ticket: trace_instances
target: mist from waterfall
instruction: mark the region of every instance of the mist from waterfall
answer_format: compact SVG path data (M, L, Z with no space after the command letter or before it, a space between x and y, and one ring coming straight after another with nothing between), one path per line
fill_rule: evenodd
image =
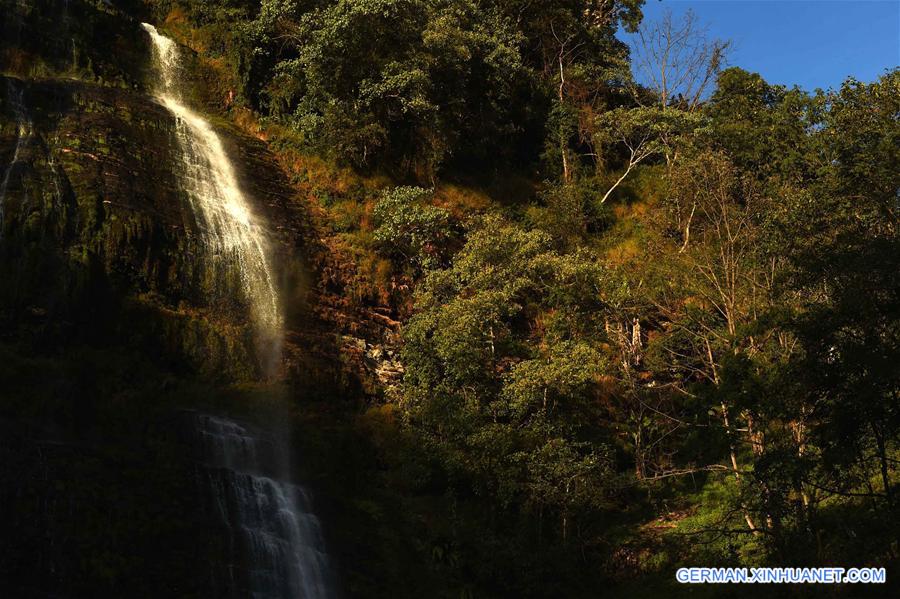
M265 227L253 213L240 187L234 168L225 151L221 139L207 120L186 106L179 89L181 68L179 50L174 41L162 35L151 25L145 23L141 25L150 36L153 45L154 61L159 77L154 92L158 101L176 117L176 134L182 154L183 167L182 182L203 235L205 245L212 254L236 259L244 293L249 303L254 324L260 340L261 359L269 375L280 357L283 317L271 262L271 249Z

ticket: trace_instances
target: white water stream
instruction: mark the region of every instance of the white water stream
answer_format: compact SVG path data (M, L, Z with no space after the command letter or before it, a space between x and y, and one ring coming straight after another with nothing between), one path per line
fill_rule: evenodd
M328 583L328 563L318 520L311 509L306 489L290 482L288 440L254 433L232 421L211 416L199 416L194 425L204 455L206 484L212 495L216 518L227 528L228 573L216 581L223 597L251 597L261 599L321 599L335 595ZM219 136L208 121L186 106L180 91L180 61L178 45L148 24L141 25L151 37L158 76L155 98L176 117L176 134L181 153L180 177L203 236L204 245L211 256L235 261L239 269L242 289L249 303L255 327L264 344L262 359L278 358L283 318L274 278L266 230L252 212Z
M250 596L256 599L324 599L333 595L329 581L329 567L319 521L311 509L309 494L303 487L272 476L272 462L286 461L286 446L275 438L260 436L234 421L198 414L195 427L198 433L204 461L211 467L207 472L206 486L211 490L216 517L226 525L229 532L229 558L242 566L225 581L219 581L222 596Z
M182 181L203 234L205 245L212 254L236 258L242 283L257 331L267 347L263 358L275 362L274 355L279 352L283 319L271 263L270 247L265 228L254 215L240 187L234 168L225 151L221 139L207 120L186 106L179 90L180 57L178 47L174 41L162 35L151 25L145 23L141 26L149 34L153 44L154 60L159 76L155 91L156 99L176 117L176 132L182 155L183 166Z
M13 172L19 162L21 153L28 141L32 136L32 124L25 109L23 99L24 89L13 85L11 80L7 80L8 92L7 96L16 118L17 141L11 162L5 167L2 178L0 178L0 239L3 235L4 221L4 204Z

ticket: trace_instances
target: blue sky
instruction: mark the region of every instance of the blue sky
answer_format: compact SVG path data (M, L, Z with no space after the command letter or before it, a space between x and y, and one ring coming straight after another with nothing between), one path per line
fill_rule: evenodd
M887 69L900 65L900 0L647 0L644 9L645 20L656 20L668 9L676 17L690 9L697 15L699 22L708 26L708 34L712 37L732 40L734 44L728 64L759 73L769 82L791 86L796 84L805 89L838 87L849 74L863 81L873 81ZM622 34L622 39L628 40L629 36Z

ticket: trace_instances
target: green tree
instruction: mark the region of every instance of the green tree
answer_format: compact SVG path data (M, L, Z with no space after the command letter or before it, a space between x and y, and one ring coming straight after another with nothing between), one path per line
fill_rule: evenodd
M376 206L373 214L375 222L374 240L382 247L384 252L414 266L417 270L433 268L442 265L446 251L446 244L452 233L450 214L447 210L427 204L432 195L433 191L415 187L399 187L385 191Z
M822 451L821 480L811 482L833 493L849 493L861 486L881 496L889 506L894 504L892 451L896 451L900 421L900 379L896 365L900 359L900 286L896 275L900 253L900 234L898 218L900 179L900 99L900 71L894 70L870 85L851 80L829 98L830 106L821 135L827 168L811 193L798 194L783 218L783 243L793 262L788 288L805 298L795 324L804 350L795 365L794 375L801 377L807 400L799 405L804 411L808 433L803 437ZM881 490L872 491L871 477L879 478Z
M821 125L824 95L810 96L798 88L789 89L765 82L760 75L734 67L722 71L718 78L717 87L704 111L711 119L711 142L727 153L739 168L763 180L775 176L807 183L814 175L815 137L812 133Z
M469 488L507 508L557 515L557 538L566 537L572 518L589 507L602 505L604 491L603 477L610 467L604 441L586 427L593 411L591 393L605 362L591 333L598 316L597 285L602 272L588 255L556 253L547 234L525 230L492 216L478 224L450 268L429 273L416 298L417 313L410 321L404 332L404 401L412 422L445 458L445 464L462 489Z
M604 193L599 201L602 205L638 166L656 156L664 155L669 163L674 162L677 152L677 147L683 138L693 135L702 124L702 118L697 114L678 109L663 110L658 107L641 107L627 108L621 107L603 113L596 120L597 126L594 135L594 146L600 154L611 158L607 164L621 163L620 174Z

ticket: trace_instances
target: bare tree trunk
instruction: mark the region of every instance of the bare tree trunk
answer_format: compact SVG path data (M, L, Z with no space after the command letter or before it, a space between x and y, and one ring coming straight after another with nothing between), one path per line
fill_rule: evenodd
M642 351L641 326L638 318L634 318L633 321L631 346L632 350L632 360L635 365L639 364L642 358Z
M776 540L780 540L780 519L777 515L773 515L770 510L771 507L772 495L770 487L764 480L761 484L763 492L765 505L767 509L765 515L767 528L775 535ZM765 447L765 435L763 431L755 427L755 422L751 414L747 413L746 416L748 435L754 455L758 457L764 453Z
M880 472L888 506L893 506L893 494L889 478L889 468L886 453L886 448L884 436L878 426L873 422L871 426L875 437L880 464Z
M571 177L568 157L567 138L564 123L560 123L560 142L563 170L563 178L565 183L569 182ZM560 81L558 89L558 98L561 110L564 105L564 97L565 79L563 59L564 55L563 51L564 47L561 47L558 59L559 63Z
M626 169L625 173L611 186L600 200L600 204L603 204L617 187L622 183L631 171L634 165L630 162L629 165Z
M729 440L729 448L732 471L739 487L741 482L741 476L736 454L736 450L734 440L734 435L729 418L727 405L722 400L721 405L723 425ZM713 382L717 387L719 384L719 379L712 352L708 339L706 343L707 354L713 376ZM755 524L750 513L745 504L741 500L741 506L744 518L750 530L757 534L761 534Z
M821 558L823 554L823 549L821 535L821 530L815 525L813 515L810 495L803 486L803 481L798 478L794 483L795 492L800 496L801 500L803 517L807 531L811 538L815 538L817 550L817 556ZM801 408L801 419L791 423L791 430L797 449L797 457L802 460L806 452L805 410Z
M721 404L723 423L729 438L730 459L734 476L740 487L741 479L740 469L739 469L733 435L726 404L723 401ZM756 534L760 534L745 504L741 500L741 506L744 518L750 530Z
M797 455L801 460L805 454L806 448L806 442L805 426L802 420L793 422L791 425L792 432L797 449ZM796 490L800 496L807 521L809 521L810 498L809 495L803 487L802 482L798 481L796 484Z
M687 220L684 230L684 240L682 245L680 249L679 248L679 253L683 253L687 248L689 242L690 236L690 229L692 222L693 217L696 209L696 202L692 206L691 212Z

